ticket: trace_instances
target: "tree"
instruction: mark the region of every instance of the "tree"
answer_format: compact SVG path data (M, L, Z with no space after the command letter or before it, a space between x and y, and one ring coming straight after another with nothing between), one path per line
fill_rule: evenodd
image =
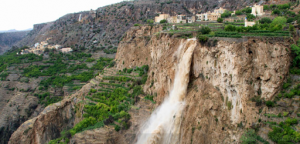
M242 12L239 10L238 10L234 13L237 15L242 15Z
M225 18L230 17L232 12L227 10L225 10L225 11L222 15L221 13L221 18Z
M201 27L201 29L197 32L200 32L202 34L209 34L211 31L212 30L208 27Z
M250 21L254 20L255 18L256 17L252 14L247 14L247 20Z
M251 13L252 11L253 10L249 7L242 9L242 12L245 13Z
M271 24L275 24L275 25L279 24L284 25L287 23L287 19L284 17L276 17L272 22Z
M272 14L279 15L280 14L280 10L276 9L272 11Z
M217 22L222 23L223 21L223 19L222 18L218 18L217 21Z
M161 24L166 23L167 23L167 20L163 19L165 20L161 20L160 22Z
M273 21L269 18L265 17L263 18L259 21L261 25L262 24L268 24L272 22Z

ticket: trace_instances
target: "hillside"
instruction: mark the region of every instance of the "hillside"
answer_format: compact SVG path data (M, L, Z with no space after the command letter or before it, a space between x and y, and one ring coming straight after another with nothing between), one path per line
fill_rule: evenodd
M139 1L129 2L124 2L99 8L94 11L69 14L66 15L53 22L42 24L38 24L34 25L34 29L30 32L28 36L18 43L18 46L30 46L37 42L43 41L52 36L52 43L59 44L64 46L83 47L90 49L107 49L107 52L115 53L113 49L112 49L107 46L117 47L119 42L121 41L124 33L135 24L145 24L148 19L153 19L159 13L168 13L172 15L181 14L187 14L205 12L221 6L230 10L244 6L251 5L250 1L239 2L230 0L221 2L215 1L207 1L203 0L197 1L184 1L186 0L170 2L151 0L144 1L140 0ZM78 20L81 16L81 21Z
M237 143L246 142L261 143L300 142L298 126L299 114L298 106L299 102L299 47L298 36L293 25L288 25L293 21L298 20L300 15L293 13L282 15L295 7L296 3L285 9L270 6L269 12L279 10L278 14L269 17L275 18L264 24L258 24L252 27L244 27L244 23L239 22L178 24L156 24L147 23L147 19L152 19L160 13L167 13L173 15L205 12L221 6L230 10L241 10L244 17L250 13L242 10L245 6L252 5L254 1L235 1L231 0L217 1L187 1L139 0L139 1L119 3L84 12L68 14L53 22L34 25L34 29L27 34L16 46L0 57L0 143L48 143L52 144L61 143L106 143L110 144L137 143L147 120L159 111L166 98L171 97L178 71L185 71L186 80L182 80L184 90L180 99L181 112L168 114L171 118L170 123L179 126L173 136L180 143ZM72 53L63 53L56 49L46 50L40 55L30 54L19 55L20 51L47 39L50 45L59 44L73 49ZM158 126L152 137L153 143L162 143L164 137L161 133L163 128ZM185 54L192 47L194 49L187 63L186 70L179 66ZM277 19L283 20L285 24L278 24ZM293 19L288 23L287 18ZM171 28L176 25L176 29Z
M0 33L0 55L7 51L8 50L18 42L24 38L29 32L30 31L20 31L16 32L6 32Z

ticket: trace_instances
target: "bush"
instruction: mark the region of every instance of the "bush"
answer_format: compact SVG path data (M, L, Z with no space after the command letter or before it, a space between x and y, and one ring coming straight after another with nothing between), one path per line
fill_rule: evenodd
M236 26L230 25L226 25L228 26L225 26L224 30L227 31L235 31L236 30Z
M275 104L271 101L266 101L266 106L269 107L273 107Z
M140 24L134 24L134 26L140 26Z
M118 132L120 130L120 126L119 125L115 125L115 130Z
M167 20L163 19L165 20L161 20L160 22L161 24L166 23L167 23Z
M272 14L276 15L280 15L280 10L276 9L272 11Z
M232 12L227 10L225 10L225 11L222 15L221 13L221 18L225 18L230 17Z
M292 23L294 20L294 18L291 18L291 17L287 19L287 23Z
M269 18L265 17L260 20L258 21L262 24L266 24L264 23L269 24L273 21Z
M203 35L198 34L197 37L197 38L200 43L204 43L208 41L208 37Z
M151 19L148 19L147 22L149 24L153 24L155 22Z
M242 12L238 10L234 13L237 15L242 15Z
M208 27L201 27L199 31L197 32L200 32L202 34L209 34L211 31L212 30Z
M217 22L222 23L223 21L223 19L222 18L218 18L217 21Z
M253 21L255 18L256 17L252 14L247 14L247 20L249 21Z

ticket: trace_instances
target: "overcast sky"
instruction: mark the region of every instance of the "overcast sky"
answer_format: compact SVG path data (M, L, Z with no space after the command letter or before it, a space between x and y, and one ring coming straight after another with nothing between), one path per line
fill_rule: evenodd
M0 5L0 31L4 30L8 30L12 29L21 30L32 28L34 24L53 21L66 14L71 13L94 9L94 10L100 7L111 4L120 2L123 0L3 0Z

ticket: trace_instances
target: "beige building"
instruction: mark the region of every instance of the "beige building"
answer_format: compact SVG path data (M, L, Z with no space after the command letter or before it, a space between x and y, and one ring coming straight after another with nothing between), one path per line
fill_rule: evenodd
M62 48L61 51L63 53L67 53L72 52L72 49L70 48Z
M255 25L255 21L252 22L248 22L246 18L245 20L245 27L251 26Z
M252 13L250 14L253 14L255 16L261 16L265 14L263 11L263 6L261 5L257 5L255 4L252 8Z
M214 13L219 14L223 14L224 13L226 9L224 9L220 7L219 9L215 9L214 12Z
M207 13L203 13L205 14L196 14L196 18L195 16L196 21L207 21Z
M191 16L187 17L187 23L194 23L195 21L195 16Z
M213 13L209 12L208 11L207 16L208 21L217 21L217 19L221 17L221 14L219 13Z
M159 16L156 16L155 19L155 23L158 23L162 20L166 20L170 19L170 15L168 14L159 14Z
M196 18L195 16L196 21L217 21L217 19L221 17L221 14L219 13L212 12L214 13L210 12L206 12L208 13L198 14L196 14Z
M187 21L186 15L177 15L177 23L186 23Z

